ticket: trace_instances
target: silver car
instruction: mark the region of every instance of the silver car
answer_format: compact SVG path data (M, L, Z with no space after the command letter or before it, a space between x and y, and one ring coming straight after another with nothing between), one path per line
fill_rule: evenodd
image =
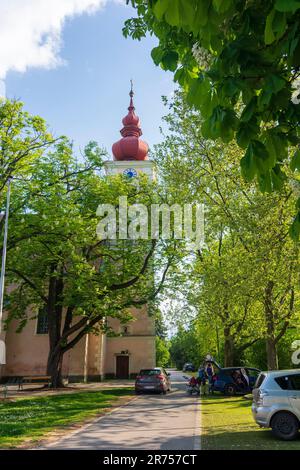
M262 372L259 376L252 392L253 396L252 412L255 420L260 427L271 428L275 436L284 440L292 440L297 437L300 425L300 369Z

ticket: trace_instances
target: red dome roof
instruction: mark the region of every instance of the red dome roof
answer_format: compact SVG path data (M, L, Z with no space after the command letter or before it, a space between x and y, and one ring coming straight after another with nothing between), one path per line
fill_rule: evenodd
M128 109L128 114L123 118L122 122L124 126L120 132L122 136L120 140L113 144L112 149L113 155L115 160L144 160L148 158L147 154L149 148L147 143L139 139L142 134L139 118L135 113L135 109L133 103L133 92L131 88L130 94L130 103Z

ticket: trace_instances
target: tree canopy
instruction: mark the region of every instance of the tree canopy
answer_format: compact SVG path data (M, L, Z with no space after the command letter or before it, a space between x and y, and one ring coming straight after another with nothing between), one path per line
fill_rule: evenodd
M247 182L256 178L262 192L269 192L282 189L286 179L292 176L299 188L300 154L299 146L300 140L299 123L300 111L300 2L293 0L254 0L250 2L242 0L131 0L132 5L136 8L138 17L127 20L123 31L125 35L139 40L149 32L158 38L159 44L151 52L154 63L174 73L174 80L185 90L187 102L202 112L203 120L201 127L203 137L211 139L221 139L226 143L234 139L243 150L240 162L242 173ZM300 196L295 204L296 214L291 224L290 233L294 239L298 239L300 232ZM289 167L283 164L291 153Z
M190 322L191 336L187 335L186 329L181 329L186 337L198 338L196 342L204 342L207 348L210 342L205 338L208 330L213 345L207 352L216 351L216 336L220 342L220 347L226 365L233 365L250 348L261 340L265 342L268 368L277 368L277 349L290 326L296 325L299 320L299 246L288 235L289 226L297 196L291 181L287 180L279 191L263 195L253 183L246 183L241 176L237 164L240 154L238 146L233 142L229 144L204 139L201 132L202 115L189 107L182 93L178 91L169 104L170 111L165 120L169 128L164 141L155 147L155 156L163 182L170 198L187 201L201 202L205 203L205 246L184 259L181 270L182 274L181 283L174 294L182 306L179 291L189 306L193 306L196 312L195 321ZM183 324L186 310L179 306L174 316Z

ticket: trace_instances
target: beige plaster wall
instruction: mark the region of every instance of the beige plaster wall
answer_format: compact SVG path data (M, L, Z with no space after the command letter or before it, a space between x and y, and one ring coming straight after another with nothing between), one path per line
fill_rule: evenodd
M125 326L129 326L129 334L132 335L155 335L155 323L154 318L148 315L147 310L147 306L143 306L143 308L139 309L133 308L131 311L134 319ZM114 318L108 318L108 325L118 334L122 332L122 326L119 320Z
M116 374L116 355L121 353L121 351L128 351L129 355L129 373L132 374L138 373L140 369L155 367L155 336L136 336L130 337L106 338L106 348L105 371L106 374Z

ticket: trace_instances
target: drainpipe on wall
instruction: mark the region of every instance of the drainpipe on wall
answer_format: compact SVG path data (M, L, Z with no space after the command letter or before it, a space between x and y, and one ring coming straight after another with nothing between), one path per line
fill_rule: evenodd
M89 335L87 332L86 336L85 347L84 364L84 383L87 383L88 379L88 357L89 339Z
M101 333L100 352L100 375L101 381L104 379L105 375L105 359L106 341L106 335L104 331ZM103 323L105 323L105 319L104 318Z

